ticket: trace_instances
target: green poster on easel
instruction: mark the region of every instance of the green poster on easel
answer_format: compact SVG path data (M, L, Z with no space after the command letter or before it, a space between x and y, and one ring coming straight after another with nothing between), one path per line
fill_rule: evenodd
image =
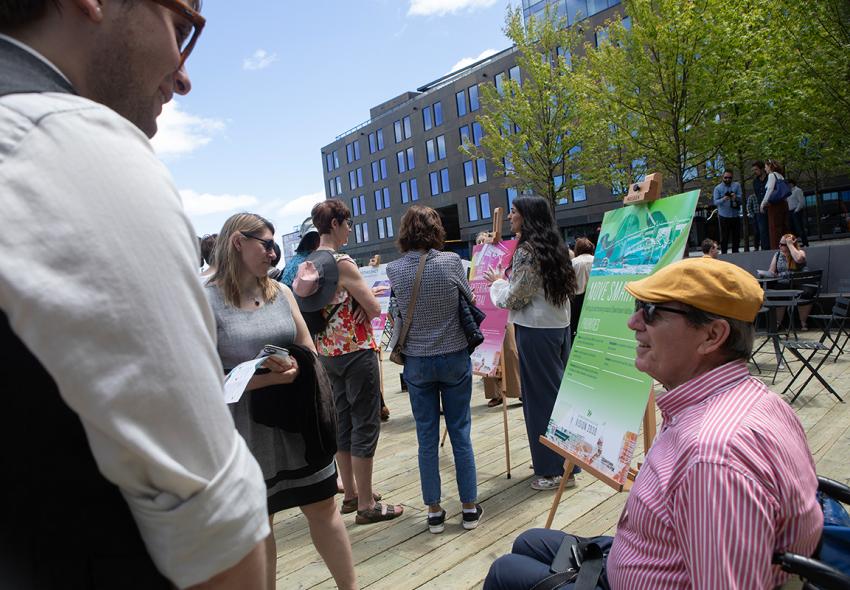
M616 489L621 489L625 484L651 389L652 379L635 368L636 340L626 323L634 310L634 299L624 289L625 283L644 277L681 258L686 246L699 191L693 191L643 204L628 206L605 214L585 296L580 323L545 437L544 443L555 449L569 461L586 469Z

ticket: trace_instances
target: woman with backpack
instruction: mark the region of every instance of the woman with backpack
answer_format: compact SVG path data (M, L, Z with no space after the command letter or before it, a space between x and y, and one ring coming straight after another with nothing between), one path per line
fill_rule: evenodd
M261 467L267 487L269 521L272 526L275 512L298 506L307 518L313 544L326 563L339 588L353 589L357 586L350 541L335 502L337 488L333 449L317 453L314 430L284 427L261 413L261 400L300 395L282 388L291 385L310 368L295 361L297 348L301 360L314 361L315 348L291 290L267 276L274 256L274 226L260 215L241 213L230 217L221 229L215 244L215 272L204 287L216 321L217 349L226 372L243 362L255 359L260 351L268 344L290 350L290 357L270 356L247 384L245 392L239 400L229 406L237 429ZM266 540L268 564L268 588L274 588L277 556L274 532ZM306 393L312 393L316 378L314 362L311 383L305 384Z
M559 233L548 200L535 196L522 196L514 200L508 217L512 233L519 234L518 244L512 260L509 278L505 278L503 268L487 270L484 277L491 282L490 297L496 305L510 310L508 320L514 324L520 364L520 373L524 404L523 408L535 476L531 486L534 490L552 490L558 488L563 470L563 458L540 443L538 438L546 432L566 365L571 345L570 323L570 299L576 293L576 278L567 247ZM571 473L565 487L574 487L575 481Z
M762 213L766 213L768 217L768 233L770 241L770 249L778 248L781 236L788 232L787 222L788 216L787 198L790 194L790 190L784 178L784 168L779 162L773 159L767 159L765 164L768 175L765 188L765 194L760 207Z

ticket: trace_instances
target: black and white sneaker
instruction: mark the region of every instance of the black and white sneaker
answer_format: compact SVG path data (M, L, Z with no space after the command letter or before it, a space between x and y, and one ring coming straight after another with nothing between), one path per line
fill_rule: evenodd
M443 532L445 528L445 520L446 514L445 510L441 510L440 514L434 515L429 515L427 519L429 531L434 534L438 534Z
M480 522L483 510L480 504L475 504L475 513L463 511L462 514L462 525L464 529L469 530L475 529Z

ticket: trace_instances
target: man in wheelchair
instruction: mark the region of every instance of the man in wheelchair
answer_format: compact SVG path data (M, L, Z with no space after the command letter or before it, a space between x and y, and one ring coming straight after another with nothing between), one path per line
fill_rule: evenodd
M818 483L803 427L789 405L748 372L747 362L754 342L753 320L762 303L763 292L755 278L737 266L710 258L690 258L665 267L650 277L626 284L626 290L636 298L635 312L628 320L637 340L636 367L661 383L666 391L656 397L664 422L631 490L608 553L602 570L588 582L581 559L567 561L576 578L567 588L662 589L706 588L731 590L771 589L781 585L789 575L771 562L775 553L789 552L812 556L823 528L823 514L816 498ZM555 576L550 569L566 533L535 528L518 537L512 553L496 560L485 581L484 590L511 590L560 587L570 574L555 586L544 581ZM579 554L589 546L602 557L609 545L605 538L596 538L593 544L582 543Z

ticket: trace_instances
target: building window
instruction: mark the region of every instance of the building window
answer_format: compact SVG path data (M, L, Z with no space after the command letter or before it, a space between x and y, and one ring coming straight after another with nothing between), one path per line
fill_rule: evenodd
M482 183L487 181L487 176L486 163L485 159L481 158L476 160L477 173L478 177L478 183Z
M354 160L357 161L361 158L360 144L359 139L353 142L354 150Z
M338 169L340 167L340 163L337 150L333 150L333 155L334 169Z
M387 237L390 238L394 237L394 233L393 226L392 217L387 217L386 219L387 233Z
M360 243L364 240L362 240L361 228L360 224L358 224L354 226L355 232L355 239L356 243Z
M373 192L375 207L375 211L379 211L383 209L382 193L381 189L378 189Z
M390 206L390 191L388 187L384 187L382 191L383 192L383 196L384 208L389 208Z
M333 170L333 161L332 154L328 153L325 157L326 157L326 170L329 172Z
M595 32L595 44L597 48L598 48L605 43L608 42L609 37L609 33L607 29L608 28L604 28L599 30Z
M404 151L399 151L401 152L397 152L397 159L398 173L400 174L406 172L406 160Z
M462 146L470 142L470 128L467 124L459 128L460 141L460 145Z
M412 170L415 168L415 164L414 151L413 146L406 149L407 165L408 170Z
M587 198L584 184L573 188L572 193L573 202L586 201ZM578 174L573 174L573 180L578 180L579 176Z
M351 200L352 212L352 216L356 217L360 215L359 201L359 197L353 197Z
M467 112L467 106L466 91L462 90L456 93L456 97L457 113L458 117L466 116Z
M467 197L468 218L470 222L477 221L479 220L479 217L477 203L477 198L475 195Z
M463 163L465 183L465 186L470 186L475 183L473 162L470 160Z
M350 190L352 190L353 191L356 187L356 173L354 170L350 170L352 171L349 171L349 178Z
M514 66L509 69L509 79L518 85L522 84L521 83L520 69L519 66Z
M395 143L400 143L402 140L402 125L400 120L396 120L393 125L394 129L394 135Z
M376 152L378 148L377 147L376 135L374 131L368 135L370 155Z
M415 178L411 178L409 182L410 184L410 195L411 201L416 201L419 199L418 186L417 180Z
M380 175L380 168L379 161L376 160L371 163L371 168L372 182L378 182Z
M440 101L434 103L433 107L434 115L434 125L439 126L443 124L442 106Z
M377 221L379 239L390 238L394 237L393 225L391 217L387 217L383 218L379 218Z
M431 139L426 141L426 155L428 163L432 163L436 161L436 157L435 144L433 139Z
M380 217L377 221L378 233L378 238L381 239L385 239L386 237L385 226L385 219Z
M517 189L512 187L506 189L506 194L508 206L508 211L512 207L513 201L517 198L518 194Z
M450 190L449 176L449 172L448 168L444 168L440 170L441 188L443 193L449 192Z
M358 167L356 170L357 187L359 188L363 186L363 180L362 167Z
M430 105L423 107L422 113L423 119L423 126L425 131L430 130L433 126L433 117L432 108Z
M480 106L479 99L479 93L478 84L472 86L468 88L469 98L469 108L472 113L478 110Z
M497 90L500 95L504 95L504 89L505 75L504 71L496 74L494 81Z
M387 169L386 158L382 158L379 162L380 166L380 179L382 180L387 178Z
M473 122L472 127L472 131L473 141L474 145L480 147L481 143L481 140L483 136L483 129L479 122Z
M436 137L437 147L437 155L439 160L446 159L446 152L445 135L440 135Z
M412 135L411 121L410 116L405 116L402 120L403 126L404 138L409 139Z
M361 224L362 226L363 241L365 242L369 241L368 224L365 222Z
M430 172L429 175L430 186L431 196L435 196L440 194L439 185L439 172Z
M489 198L489 193L483 193L479 196L481 215L481 219L487 219L491 217Z
M559 57L563 59L564 65L566 68L571 69L572 65L571 57L571 53L568 49L558 46L556 50Z
M382 129L378 129L376 132L378 146L378 150L383 150L384 148L384 140L383 133Z
M342 195L342 183L341 178L342 177L339 176L335 177L335 178L337 193L337 195Z
M335 180L332 178L328 180L329 194L330 197L335 197L336 195L336 187Z
M401 202L404 204L409 202L409 195L408 182L403 180L400 184L400 194Z
M351 164L354 160L354 152L353 143L348 143L350 144L346 144L346 151L347 163Z

